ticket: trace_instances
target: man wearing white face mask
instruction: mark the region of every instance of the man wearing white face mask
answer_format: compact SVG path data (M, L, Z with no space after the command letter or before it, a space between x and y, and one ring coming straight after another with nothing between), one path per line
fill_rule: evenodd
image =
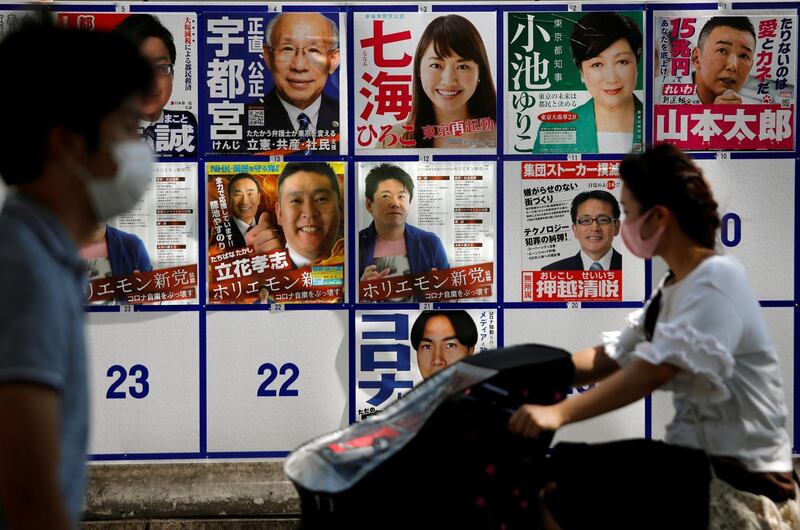
M0 426L0 527L64 529L77 526L84 494L88 409L83 322L84 278L76 247L102 222L132 207L150 183L153 166L152 155L137 138L142 99L152 84L152 68L124 38L104 33L60 29L42 17L41 21L24 23L0 43L0 69L8 74L0 85L0 101L9 102L3 114L8 127L0 128L0 175L12 189L0 214L0 289L3 294L0 307ZM54 91L52 79L60 80Z

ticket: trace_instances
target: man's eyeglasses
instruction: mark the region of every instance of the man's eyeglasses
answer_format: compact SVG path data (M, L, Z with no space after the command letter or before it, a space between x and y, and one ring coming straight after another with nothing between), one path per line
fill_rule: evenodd
M335 50L333 49L327 50L320 46L314 46L296 47L286 44L271 49L275 57L276 61L289 62L294 58L296 54L301 54L307 59L320 62L327 59L327 55Z
M166 64L154 64L153 69L156 75L161 76L166 76L174 74L174 64Z
M583 217L577 219L576 223L581 226L591 226L595 222L601 226L607 225L614 221L618 220L617 218L613 218L609 216L605 215L600 215L596 217L591 217L587 216Z

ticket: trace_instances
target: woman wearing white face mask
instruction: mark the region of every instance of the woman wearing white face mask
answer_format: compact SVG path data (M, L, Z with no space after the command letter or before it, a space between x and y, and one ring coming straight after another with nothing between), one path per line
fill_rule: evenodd
M625 217L621 231L627 247L640 258L662 257L671 269L645 308L631 314L623 331L604 334L604 344L574 353L575 385L601 382L594 389L552 406L523 405L510 419L510 430L530 437L628 405L660 388L673 391L676 413L666 430L666 443L647 440L630 440L597 445L560 444L554 448L547 483L541 496L544 528L707 528L709 524L710 461L717 476L743 491L766 497L787 511L800 526L796 484L792 479L791 444L784 426L787 413L778 360L759 306L742 266L732 257L715 255L714 248L719 221L717 205L701 172L687 156L671 145L660 144L643 155L625 158L620 169Z

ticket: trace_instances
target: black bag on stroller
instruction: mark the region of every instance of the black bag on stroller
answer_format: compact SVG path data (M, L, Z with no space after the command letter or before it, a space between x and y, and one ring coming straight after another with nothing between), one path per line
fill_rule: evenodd
M508 418L523 403L552 404L564 400L575 372L568 352L542 345L521 345L474 355L434 375L382 412L336 432L308 442L291 454L284 468L300 494L304 529L341 529L440 528L444 529L493 528L536 528L538 519L538 491L542 484L542 465L553 434L534 440L512 434L507 427Z

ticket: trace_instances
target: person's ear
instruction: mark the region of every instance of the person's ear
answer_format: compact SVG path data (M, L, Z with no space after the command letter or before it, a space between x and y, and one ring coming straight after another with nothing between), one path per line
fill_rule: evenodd
M693 49L691 53L691 62L695 72L699 71L700 67L700 50L699 46Z
M668 208L662 205L657 205L653 207L654 211L651 217L655 220L659 227L668 225L672 216Z
M614 228L614 235L615 237L619 235L620 228L621 224L619 220L615 220L614 222L613 220Z
M282 226L282 212L280 204L280 199L278 198L275 203L275 212L276 220L277 224Z
M467 352L468 352L467 354L468 356L473 354L475 349L475 347L473 346L469 346Z
M365 201L365 206L367 211L371 214L373 214L372 207L372 201L368 198L366 198Z
M330 63L328 69L328 74L331 75L336 71L339 66L340 62L340 52L338 48L330 53Z
M65 157L71 157L80 159L88 154L85 138L81 135L68 130L63 125L59 124L52 127L46 136L45 151L47 161L60 161Z
M270 52L270 48L268 44L264 44L262 48L262 55L268 68L272 71L274 67L272 60L272 56Z

